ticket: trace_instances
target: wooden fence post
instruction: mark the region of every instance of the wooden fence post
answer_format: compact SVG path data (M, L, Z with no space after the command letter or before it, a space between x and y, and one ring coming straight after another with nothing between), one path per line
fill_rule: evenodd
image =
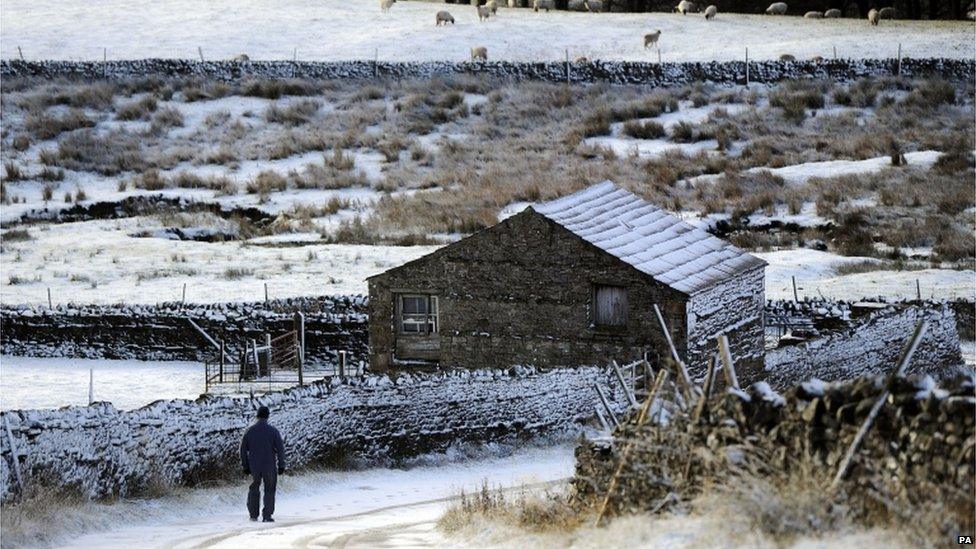
M610 420L614 427L619 426L619 422L616 417L614 413L607 397L602 388L599 384L594 384L595 389L601 402L601 403L608 414Z
M749 57L748 52L748 46L745 49L745 87L748 88L750 83Z
M902 67L902 45L900 42L898 45L897 69L897 75L901 77Z
M791 276L793 293L794 298L794 302L798 302L798 294L795 276Z
M269 300L268 285L266 281L264 284L264 300L266 304Z
M182 292L181 305L185 305L186 299L186 293L187 285L184 281L182 288Z
M14 438L9 424L9 420L6 412L3 416L4 426L11 452L12 462L16 480L22 494L24 489L23 479L21 473L19 459L19 455L16 449Z
M622 372L619 366L614 359L611 363L612 368L619 383L631 407L636 407L638 404L634 395L626 382Z
M722 334L718 339L719 352L723 362L723 369L725 373L726 380L729 386L735 389L740 389L733 363L728 341L726 335Z
M566 78L566 83L570 85L571 77L571 72L569 56L568 49L567 47L565 50L565 56Z
M692 405L696 396L694 386L691 380L684 363L677 351L657 303L654 303L653 308L676 366L678 373L677 377L679 382L686 394L685 398L689 406Z
M204 58L202 53L202 49L199 45L198 47L198 51L201 63L202 62L204 61Z
M21 62L25 60L24 57L22 50L20 46L17 46L17 48Z
M93 402L93 368L90 368L90 374L88 394L88 405L90 406Z
M224 340L221 340L220 343L219 371L218 373L219 377L219 382L222 383L224 382L225 360L225 344Z
M339 353L339 373L340 379L345 379L346 376L345 372L346 364L346 351L342 349Z
M916 280L916 286L917 300L920 302L922 299L922 297L920 289L920 281L917 277Z
M47 295L48 299L49 309L53 309L53 305L50 287L47 287Z

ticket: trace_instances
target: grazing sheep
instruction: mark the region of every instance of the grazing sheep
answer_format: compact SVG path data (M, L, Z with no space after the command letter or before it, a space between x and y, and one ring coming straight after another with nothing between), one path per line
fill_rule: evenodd
M451 23L452 25L456 22L453 17L449 12L445 11L437 11L435 19L435 25L439 26L443 24Z
M396 0L380 0L380 4L381 12L388 12L392 7Z
M479 21L484 21L490 18L491 13L489 8L485 6L476 6L477 11L479 19Z
M897 10L893 7L885 7L880 9L878 13L879 19L888 19L893 20L897 18Z
M487 48L484 46L479 46L477 47L471 48L471 60L476 61L480 60L483 61L487 61Z
M841 18L842 16L842 11L839 9L829 9L824 13L824 17L827 18Z
M785 2L777 2L770 5L767 9L765 13L768 15L784 15L787 13L788 7Z
M709 5L704 12L706 20L709 20L713 18L717 15L717 10L716 6L712 5Z
M781 61L796 61L796 57L790 54L782 54L779 59Z
M805 13L803 17L807 19L819 19L823 17L822 13L818 11L809 11Z
M681 0L678 5L674 8L674 12L681 13L683 16L689 12L694 13L698 11L697 7L695 3L688 0Z
M659 48L658 43L661 33L660 28L654 32L646 34L644 36L644 46L645 50L649 45L654 45Z
M550 9L554 9L554 4L553 0L533 0L533 8L536 13L541 9L544 9L548 13Z
M823 57L819 55L815 55L810 58L811 61L816 62L823 62L824 60L824 58Z
M238 62L249 62L250 60L249 56L246 54L240 54L231 59L233 60L231 61Z
M588 63L589 61L587 57L583 56L579 56L574 59L574 63L579 64Z
M871 9L868 13L867 17L869 22L873 26L877 26L879 23L879 12L875 9Z

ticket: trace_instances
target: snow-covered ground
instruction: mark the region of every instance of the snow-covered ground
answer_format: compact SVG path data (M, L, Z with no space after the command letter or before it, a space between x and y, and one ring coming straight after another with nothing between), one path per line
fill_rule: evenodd
M971 300L976 293L976 272L970 270L932 269L897 271L882 270L837 276L835 269L839 266L877 260L863 257L850 257L809 249L796 249L753 254L769 262L766 271L766 297L770 299L793 299L792 277L796 277L799 297L825 297L841 299L852 299L882 296L893 298L915 299L916 295L916 280L919 281L923 298L942 299L966 298Z
M643 34L661 29L660 49L662 61L701 61L742 59L747 46L751 60L772 59L788 52L801 60L816 55L831 57L835 46L840 58L895 58L900 43L904 56L974 58L973 23L958 21L890 21L873 28L864 19L804 19L797 16L781 17L723 14L708 22L700 14L683 16L669 13L630 13L534 12L528 9L500 8L497 17L481 24L472 6L423 2L398 2L389 13L381 13L377 0L282 0L269 9L265 2L225 0L193 1L108 0L97 2L64 2L56 0L7 0L0 5L4 33L0 41L0 58L17 58L19 45L25 58L87 60L151 58L198 58L198 46L207 59L228 59L244 52L254 60L280 59L323 60L374 59L397 61L434 60L468 60L471 46L487 45L489 59L532 60L563 60L567 49L572 57L585 56L591 59L657 60L657 51L643 48ZM436 28L433 14L443 9L451 10L457 24Z
M93 397L95 401L110 401L117 409L131 409L138 408L160 399L185 398L194 399L204 392L203 365L195 362L38 358L2 355L0 359L0 410L57 408L68 405L88 405L89 375L93 380Z
M274 525L248 522L244 501L247 488L243 481L235 486L188 491L180 495L153 500L126 500L110 505L88 505L89 514L80 522L99 528L90 534L60 538L57 545L65 548L194 547L402 547L428 546L447 542L434 529L434 524L450 503L462 491L475 493L485 481L492 487L519 487L551 482L571 476L574 465L572 446L556 446L547 448L526 448L506 456L471 461L445 462L405 469L376 469L346 472L322 472L280 477Z

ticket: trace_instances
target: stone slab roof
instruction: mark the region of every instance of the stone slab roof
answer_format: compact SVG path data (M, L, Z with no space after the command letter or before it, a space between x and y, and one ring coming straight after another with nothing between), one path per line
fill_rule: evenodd
M766 262L676 217L609 181L605 181L564 197L532 207L535 211L567 229L586 241L627 263L661 283L686 294L694 294L735 275L766 265Z

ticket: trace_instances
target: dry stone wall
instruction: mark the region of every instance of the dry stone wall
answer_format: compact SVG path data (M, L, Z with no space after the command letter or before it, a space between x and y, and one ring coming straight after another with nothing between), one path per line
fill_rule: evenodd
M945 377L953 372L955 366L962 363L955 316L949 304L930 304L924 307L912 306L894 306L864 318L849 329L798 345L767 351L765 363L764 380L774 387L781 387L814 377L826 381L837 381L861 376L888 373L894 368L903 349L919 321L926 318L929 323L925 336L914 356L908 374L930 374L937 378Z
M0 309L0 349L3 353L24 356L159 360L203 360L214 355L214 351L190 325L186 319L192 319L214 337L225 340L233 353L247 337L261 340L265 331L277 335L293 329L293 313L301 310L305 315L306 341L306 358L311 363L329 363L335 360L339 350L346 350L351 360L358 362L366 359L367 338L366 333L365 296L334 296L330 297L302 298L249 303L197 304L164 303L155 305L60 305L52 309L30 306L5 306Z
M570 436L578 432L581 422L591 417L598 400L593 384L604 386L613 396L614 407L621 399L604 368L586 367L549 371L521 368L508 370L461 371L432 375L371 376L358 380L322 382L256 398L202 397L196 401L182 400L160 401L134 411L119 411L107 403L50 410L9 411L3 414L10 424L27 482L67 487L93 498L136 494L150 484L193 484L199 481L239 474L238 443L260 404L272 408L271 422L280 430L286 443L289 469L298 469L312 465L347 465L357 463L384 463L438 451L463 442L510 441L538 436ZM6 437L0 437L0 491L5 499L15 492L10 447Z
M511 79L565 82L568 76L572 82L604 82L620 84L674 85L703 81L723 83L740 83L745 81L746 62L666 63L611 61L594 61L583 63L490 61L486 62L393 62L347 61L316 62L310 61L198 61L178 59L144 59L99 62L73 61L34 61L0 60L0 77L36 77L127 78L150 75L165 76L196 76L226 80L248 77L332 79L357 78L425 78L467 74ZM896 59L839 59L822 61L761 61L748 63L751 82L772 82L801 78L847 80L868 76L895 75L899 63ZM976 60L936 59L902 59L901 74L908 77L939 76L955 80L971 81L976 73Z

